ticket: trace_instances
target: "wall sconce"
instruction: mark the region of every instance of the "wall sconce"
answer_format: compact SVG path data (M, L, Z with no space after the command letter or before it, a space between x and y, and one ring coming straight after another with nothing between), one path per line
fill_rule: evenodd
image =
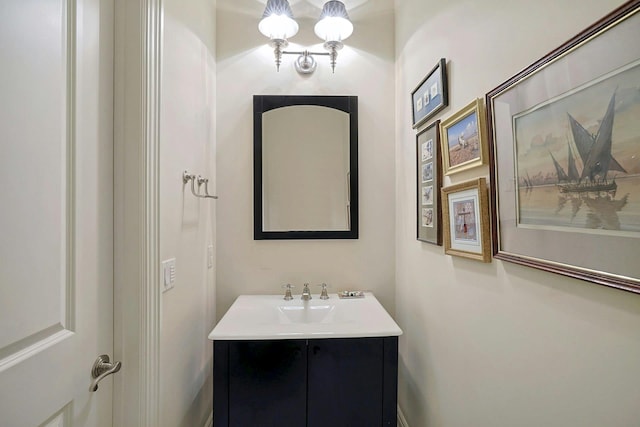
M263 16L258 27L260 32L270 39L270 44L274 49L276 67L279 72L283 54L299 55L294 64L297 71L302 74L309 74L314 72L317 66L314 55L329 56L332 70L334 73L337 60L338 51L343 48L343 41L353 33L353 25L349 19L344 3L340 1L326 1L319 19L314 28L315 34L324 41L324 48L329 52L311 52L307 50L295 52L283 50L289 45L287 39L294 36L298 31L299 27L293 16L288 0L268 0Z

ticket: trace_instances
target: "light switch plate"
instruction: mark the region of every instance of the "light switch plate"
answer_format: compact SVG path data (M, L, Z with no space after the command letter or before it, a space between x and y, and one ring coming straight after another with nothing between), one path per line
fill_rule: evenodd
M174 287L175 279L176 281L176 259L172 258L162 262L161 283L161 289L163 293Z

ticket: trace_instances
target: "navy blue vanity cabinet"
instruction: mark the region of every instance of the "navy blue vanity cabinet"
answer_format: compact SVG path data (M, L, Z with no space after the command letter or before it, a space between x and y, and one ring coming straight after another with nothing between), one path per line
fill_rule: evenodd
M268 340L266 341L214 341L214 426L235 427L263 427L306 426L306 391L307 347L306 340Z
M378 338L360 338L313 340L308 340L308 407L307 427L397 426L397 420L397 337Z
M214 341L214 427L360 427L395 426L397 422L396 404L397 400L398 337L387 337L293 340L235 341Z

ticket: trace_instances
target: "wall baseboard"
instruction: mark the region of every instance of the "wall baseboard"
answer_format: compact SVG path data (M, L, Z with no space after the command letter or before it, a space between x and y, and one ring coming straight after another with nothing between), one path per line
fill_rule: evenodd
M403 413L400 407L398 405L397 410L397 421L398 427L409 427L409 426Z
M203 427L213 427L213 412L211 412L208 417Z
M397 408L397 419L398 427L409 427L404 416L404 415L399 406ZM208 418L203 427L213 427L213 412L211 412Z

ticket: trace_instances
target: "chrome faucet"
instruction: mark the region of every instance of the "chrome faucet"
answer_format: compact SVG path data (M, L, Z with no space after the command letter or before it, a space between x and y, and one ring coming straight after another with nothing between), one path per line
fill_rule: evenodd
M303 291L302 294L301 299L305 301L311 300L312 298L311 293L309 287L309 283L304 283Z
M291 290L294 286L293 286L290 284L285 284L287 285L282 285L282 288L286 289L285 291L284 300L289 301L293 299L292 293Z
M325 283L324 283L317 285L322 287L321 292L320 299L325 300L329 299L329 296L327 290L328 285Z

